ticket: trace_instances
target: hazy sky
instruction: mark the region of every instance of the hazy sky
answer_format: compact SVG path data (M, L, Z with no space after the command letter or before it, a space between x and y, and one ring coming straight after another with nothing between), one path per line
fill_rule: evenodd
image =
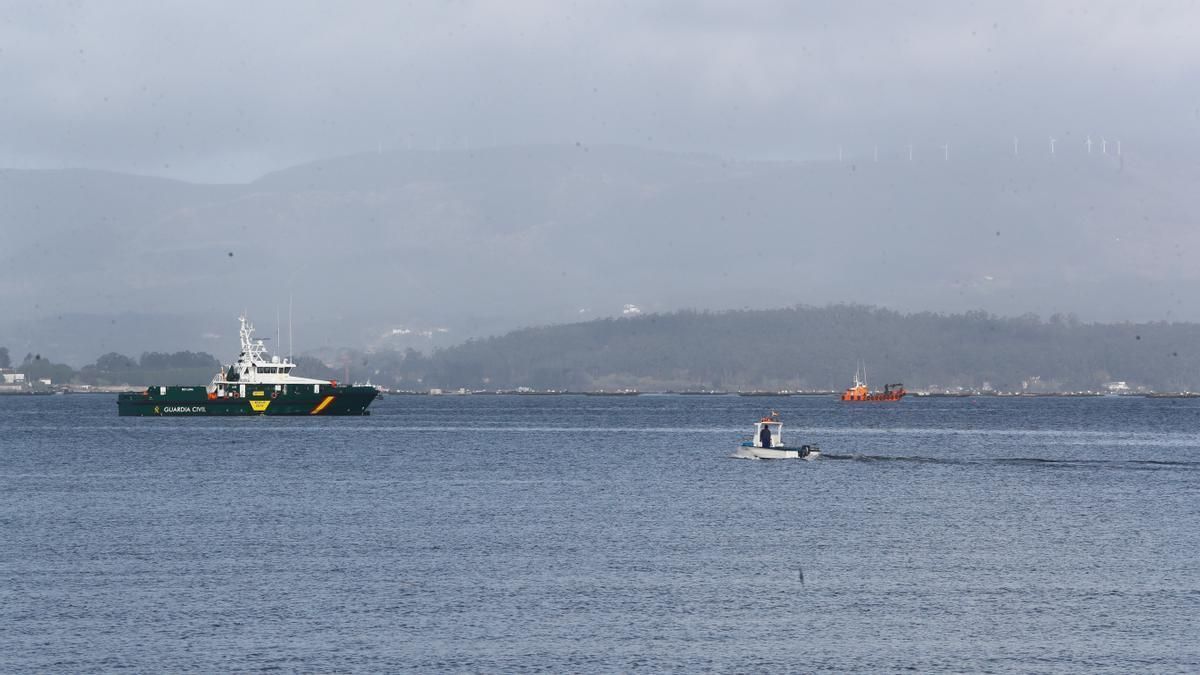
M1058 2L571 2L559 0L414 2L36 2L0 4L0 167L90 166L211 181L239 181L298 161L380 148L454 147L539 142L619 143L674 150L700 150L740 157L807 157L866 152L876 144L896 154L909 142L981 149L1010 147L1014 134L1040 150L1052 134L1069 148L1087 136L1122 138L1127 147L1200 137L1200 2Z

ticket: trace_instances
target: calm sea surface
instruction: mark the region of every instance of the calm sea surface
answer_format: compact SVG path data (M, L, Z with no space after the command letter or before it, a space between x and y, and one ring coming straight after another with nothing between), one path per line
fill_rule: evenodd
M393 396L377 402L368 418L118 419L114 396L0 397L0 671L502 671L635 671L1200 672L1200 400L1122 399L908 399L893 405L846 406L827 398ZM782 412L788 443L818 443L827 456L815 462L737 460L728 456L769 408Z

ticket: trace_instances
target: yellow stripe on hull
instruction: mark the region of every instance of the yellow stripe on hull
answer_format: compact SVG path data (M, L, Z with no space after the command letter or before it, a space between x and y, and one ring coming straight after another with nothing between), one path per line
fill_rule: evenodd
M317 415L323 410L334 400L335 396L327 396L308 414L313 415Z

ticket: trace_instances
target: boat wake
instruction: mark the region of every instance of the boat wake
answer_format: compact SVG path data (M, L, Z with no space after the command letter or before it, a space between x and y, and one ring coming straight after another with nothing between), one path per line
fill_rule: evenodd
M1176 469L1200 471L1200 461L1169 460L1067 459L1054 459L1030 457L988 458L945 458L921 456L889 455L877 455L857 453L847 454L822 453L822 459L867 462L902 462L956 465L1013 465L1044 466L1048 468L1097 467L1160 469Z

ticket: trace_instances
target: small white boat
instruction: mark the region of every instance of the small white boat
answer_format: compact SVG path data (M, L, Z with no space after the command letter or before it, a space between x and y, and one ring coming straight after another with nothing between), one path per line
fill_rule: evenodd
M820 457L820 449L815 445L787 446L782 443L782 425L778 413L773 412L755 424L755 433L751 440L742 443L732 456L737 458L756 459L797 459L814 460Z

